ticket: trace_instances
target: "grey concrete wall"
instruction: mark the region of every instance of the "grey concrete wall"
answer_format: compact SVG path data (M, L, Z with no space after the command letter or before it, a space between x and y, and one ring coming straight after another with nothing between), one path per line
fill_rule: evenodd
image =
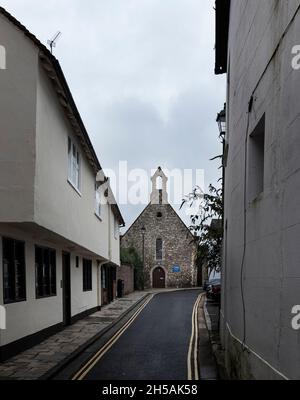
M300 302L300 271L299 267L300 253L299 239L300 233L300 117L299 107L300 95L300 72L292 69L292 47L300 42L300 12L294 15L300 2L295 0L287 1L279 0L232 0L230 18L227 115L229 152L226 170L225 195L225 217L227 224L225 235L223 271L222 322L221 332L226 351L226 358L229 371L241 378L300 378L300 332L291 328L291 308ZM248 197L249 179L245 180L245 164L248 176L251 163L249 148L250 136L265 113L265 151L263 192L253 200ZM241 271L244 247L244 215L246 215L246 234L245 259L241 284ZM248 104L253 94L253 108L248 115ZM243 336L249 351L242 351ZM243 292L245 304L245 325L242 297ZM246 199L244 203L244 184L247 188Z

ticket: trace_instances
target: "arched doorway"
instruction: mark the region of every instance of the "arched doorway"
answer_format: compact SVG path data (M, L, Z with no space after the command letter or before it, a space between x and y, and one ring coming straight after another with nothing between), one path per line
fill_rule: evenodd
M154 269L153 274L153 281L152 279L153 285L152 283L153 288L165 288L165 272L163 268L159 267L158 267Z

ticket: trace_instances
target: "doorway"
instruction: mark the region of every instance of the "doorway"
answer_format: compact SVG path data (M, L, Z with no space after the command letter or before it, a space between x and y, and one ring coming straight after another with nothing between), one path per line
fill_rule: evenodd
M71 324L71 280L70 259L70 254L63 251L62 256L62 274L63 308L63 322L66 326Z
M163 268L159 267L158 267L154 269L153 274L153 288L165 288L165 272Z

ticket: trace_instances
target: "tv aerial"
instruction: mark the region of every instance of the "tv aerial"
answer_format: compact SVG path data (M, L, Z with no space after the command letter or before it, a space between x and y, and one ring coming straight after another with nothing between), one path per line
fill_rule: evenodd
M56 44L58 40L61 35L61 33L59 30L53 37L52 39L47 41L47 42L50 47L51 54L53 54L53 48L57 47L56 46Z

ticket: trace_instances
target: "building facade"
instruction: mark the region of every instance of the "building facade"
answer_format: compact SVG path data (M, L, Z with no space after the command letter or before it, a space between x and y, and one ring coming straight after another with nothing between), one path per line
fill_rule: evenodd
M195 260L196 262L196 247L193 236L190 231L172 207L168 202L167 185L167 177L159 167L152 179L152 190L149 204L121 238L121 247L125 249L132 247L134 248L143 262L144 268L144 284L145 288L151 288L190 287L196 285L197 274ZM158 184L161 179L161 185Z
M101 275L101 265L119 266L119 228L124 222L86 131L58 62L47 49L23 26L2 8L0 8L0 44L5 50L5 68L0 70L0 302L6 312L6 329L0 331L0 356L4 359L37 342L53 332L100 307L102 294Z
M240 0L220 1L216 1L216 36L216 74L227 72L227 127L224 159L225 163L225 223L222 277L221 335L226 357L226 364L229 375L236 378L265 379L300 379L300 331L293 329L291 322L293 317L292 310L295 305L300 304L300 271L299 267L300 253L299 241L300 231L300 115L299 111L300 93L300 70L293 67L294 46L300 44L300 0L285 1L281 0Z

